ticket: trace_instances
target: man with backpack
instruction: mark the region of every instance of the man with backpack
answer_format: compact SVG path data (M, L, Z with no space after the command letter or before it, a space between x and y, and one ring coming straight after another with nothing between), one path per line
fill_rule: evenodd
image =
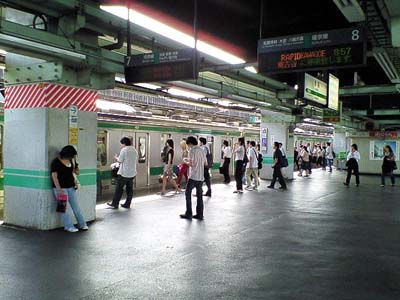
M274 154L273 159L274 157L274 163L272 166L273 170L274 168L273 174L273 178L270 185L266 187L273 189L276 181L277 179L281 185L279 189L281 189L286 190L287 188L285 181L282 175L281 168L282 168L283 156L281 151L279 148L279 144L278 142L274 142L274 147L273 145L274 150Z
M208 165L204 167L204 183L205 181L207 187L207 191L204 195L204 196L211 197L211 183L209 169L212 168L213 163L213 159L212 154L209 148L208 147L206 138L202 137L199 138L201 148L204 152L206 156L207 164Z

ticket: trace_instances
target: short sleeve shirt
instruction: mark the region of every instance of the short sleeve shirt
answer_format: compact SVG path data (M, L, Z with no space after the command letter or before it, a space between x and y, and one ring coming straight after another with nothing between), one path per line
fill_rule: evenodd
M189 158L192 164L189 169L189 178L196 181L204 181L204 168L206 160L206 156L204 150L198 146L195 146L189 150Z
M51 173L57 173L57 178L59 182L61 188L71 188L75 186L75 182L73 174L73 167L72 162L70 167L68 167L61 162L59 158L55 158L51 164ZM54 181L52 185L54 188L55 186Z
M258 168L258 156L256 151L252 146L250 149L249 147L247 154L249 161L249 162L246 167L247 168ZM252 165L250 165L250 161L252 160Z
M118 175L121 175L122 177L131 178L135 177L137 173L136 167L137 163L138 154L136 150L133 146L126 146L121 149L121 151L118 160L120 163L120 167L118 171Z

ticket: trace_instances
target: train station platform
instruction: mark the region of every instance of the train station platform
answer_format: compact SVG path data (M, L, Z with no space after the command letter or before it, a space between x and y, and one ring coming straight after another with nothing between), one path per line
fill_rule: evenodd
M400 299L400 211L399 186L381 188L379 177L361 177L361 185L346 187L342 184L345 174L338 171L331 174L315 170L310 178L299 178L289 183L287 191L266 189L269 182L262 182L259 191L246 192L241 195L233 194L234 182L229 185L214 184L212 198L205 198L205 221L179 219L185 208L184 195L149 195L135 198L132 209L109 210L103 205L97 206L97 221L91 224L89 231L72 234L61 230L45 231L31 231L0 226L0 299L97 299L294 299L298 300L325 299L380 299Z

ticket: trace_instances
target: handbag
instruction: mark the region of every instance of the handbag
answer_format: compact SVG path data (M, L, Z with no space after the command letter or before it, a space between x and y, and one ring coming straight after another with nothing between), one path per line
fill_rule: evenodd
M221 165L221 167L219 167L219 174L224 174L224 169Z
M57 197L57 205L56 212L63 213L65 213L67 208L67 204L68 196L67 194L58 194Z

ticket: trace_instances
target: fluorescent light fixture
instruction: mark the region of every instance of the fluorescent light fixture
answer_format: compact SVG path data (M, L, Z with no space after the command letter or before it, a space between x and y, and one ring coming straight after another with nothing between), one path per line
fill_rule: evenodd
M245 67L245 71L246 70L249 72L257 74L258 72L255 68L254 66L248 66L250 67Z
M107 110L113 110L124 111L128 113L135 113L136 111L132 106L122 103L114 102L103 100L97 100L96 103L96 105L98 109Z
M167 93L173 95L173 96L177 96L189 98L198 100L205 97L205 95L198 93L191 92L186 90L175 88L169 88L168 90L167 88Z
M220 92L216 90L215 89L209 88L203 86L190 83L182 81L174 81L173 84L174 85L178 87L185 88L196 91L208 94L217 94Z
M294 89L297 90L298 90L299 87L298 84L295 84Z
M116 74L115 79L118 83L119 82L126 83L126 81L124 77L118 76Z
M36 50L44 51L53 56L73 59L78 61L82 61L86 60L86 55L63 49L32 41L4 34L0 34L0 41L5 42L11 43L11 47L21 47L24 49L30 49L34 51Z
M162 88L161 86L153 85L155 84L143 83L138 83L133 85L148 89L154 90L158 90Z
M132 23L154 32L177 42L188 47L194 48L195 44L194 37L156 20L130 8L130 19ZM197 50L210 56L230 64L241 64L246 62L244 60L232 54L198 39L197 44ZM128 19L128 9L123 6L100 6L101 9L126 20Z

